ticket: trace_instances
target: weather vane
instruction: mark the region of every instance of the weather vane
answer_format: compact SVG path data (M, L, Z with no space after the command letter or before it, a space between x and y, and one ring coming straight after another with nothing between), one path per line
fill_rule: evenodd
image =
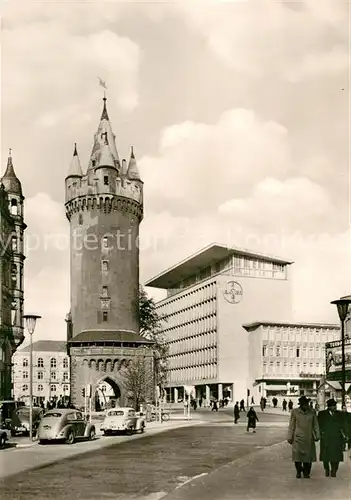
M104 89L104 99L106 99L106 92L107 86L105 81L103 81L99 76L98 78L100 86L102 86Z

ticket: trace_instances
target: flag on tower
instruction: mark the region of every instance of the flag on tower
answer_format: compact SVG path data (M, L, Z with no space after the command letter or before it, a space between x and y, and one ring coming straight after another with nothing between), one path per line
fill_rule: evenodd
M99 84L105 89L107 89L107 86L105 81L104 81L99 77L98 76Z

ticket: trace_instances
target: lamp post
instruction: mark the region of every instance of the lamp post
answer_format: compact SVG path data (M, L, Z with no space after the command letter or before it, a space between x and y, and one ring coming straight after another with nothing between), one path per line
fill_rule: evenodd
M32 413L33 407L33 372L32 349L32 336L34 332L36 324L37 319L42 317L38 315L29 314L27 315L23 315L23 317L26 321L26 326L28 331L30 335L30 349L29 372L29 396L30 400L29 417L29 430L30 440L34 439L33 438L33 417Z
M345 387L346 379L345 356L345 320L348 314L349 307L351 303L351 295L343 297L339 299L331 302L331 304L336 304L338 312L341 323L341 330L342 364L341 382L342 398L342 408L346 408Z

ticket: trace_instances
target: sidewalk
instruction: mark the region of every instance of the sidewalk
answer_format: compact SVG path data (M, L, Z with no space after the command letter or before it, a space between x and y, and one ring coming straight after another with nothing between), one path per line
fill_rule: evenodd
M165 497L165 500L194 500L198 499L205 500L241 500L245 499L256 500L307 500L351 500L351 459L340 464L337 478L325 478L323 467L320 462L314 463L310 479L296 479L294 465L291 459L291 446L286 442L282 442L250 454L218 469L212 473L196 478Z

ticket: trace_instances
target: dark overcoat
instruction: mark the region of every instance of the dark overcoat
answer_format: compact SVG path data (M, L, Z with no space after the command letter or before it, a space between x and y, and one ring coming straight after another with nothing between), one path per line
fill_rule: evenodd
M313 409L309 408L304 412L301 408L297 408L291 411L288 433L288 440L292 440L292 460L296 462L316 462L316 450L315 441L320 439L319 427L316 413Z
M346 437L345 420L342 412L336 411L331 414L328 410L319 412L318 417L318 421L321 435L320 452L320 460L324 462L338 462L343 461L343 451Z
M249 410L247 414L248 422L247 428L256 428L256 421L258 421L258 418L256 412L253 410Z

